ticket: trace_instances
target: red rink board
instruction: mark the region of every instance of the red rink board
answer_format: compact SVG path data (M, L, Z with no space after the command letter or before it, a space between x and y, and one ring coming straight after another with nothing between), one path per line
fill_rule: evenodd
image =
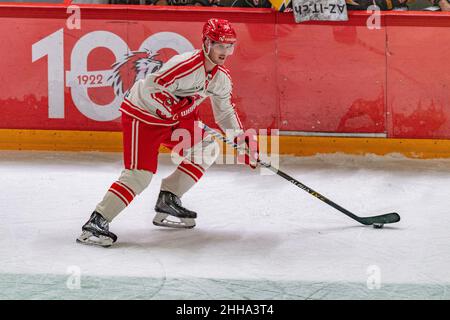
M288 131L344 133L375 133L404 138L450 138L450 98L448 92L450 61L446 56L450 45L450 15L443 13L382 13L380 30L370 30L366 27L367 13L351 12L349 22L329 23L311 22L297 25L291 15L261 9L204 8L125 6L81 6L81 29L69 29L66 23L71 14L67 14L65 5L0 5L1 59L1 79L0 100L2 113L0 128L108 131L120 131L117 109L121 99L107 80L114 63L123 60L126 53L137 50L159 48L158 59L165 61L178 51L201 46L201 29L206 18L215 17L230 19L237 30L239 42L234 54L226 63L233 77L234 87L233 97L244 126L255 128L277 128ZM132 83L136 74L129 62L119 71L125 89ZM207 123L212 123L212 112L206 103L201 110Z

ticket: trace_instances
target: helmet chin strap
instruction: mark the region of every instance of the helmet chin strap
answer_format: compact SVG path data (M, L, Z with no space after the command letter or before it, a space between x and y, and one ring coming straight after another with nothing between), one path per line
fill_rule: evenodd
M208 45L208 49L207 51L204 43L202 46L203 51L205 56L209 62L215 65L217 65L217 64L213 62L209 56L210 51L211 49L210 45Z

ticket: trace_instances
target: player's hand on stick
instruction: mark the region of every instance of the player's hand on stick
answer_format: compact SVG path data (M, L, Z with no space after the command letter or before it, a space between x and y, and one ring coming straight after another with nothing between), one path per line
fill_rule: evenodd
M235 138L234 141L238 146L238 163L244 163L254 169L258 166L259 156L259 151L258 138L256 134L242 133Z
M201 96L197 94L192 96L181 97L178 102L172 104L170 108L172 116L167 116L161 113L162 112L157 112L159 116L165 119L177 120L186 118L190 116L195 110L201 97Z

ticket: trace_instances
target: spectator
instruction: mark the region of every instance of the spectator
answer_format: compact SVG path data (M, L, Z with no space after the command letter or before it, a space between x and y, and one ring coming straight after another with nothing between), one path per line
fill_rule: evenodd
M226 7L239 7L258 8L271 8L272 6L269 0L221 0L221 4Z
M74 0L70 3L73 4L110 4L110 1L108 0Z
M154 4L155 1L153 0L109 0L109 3L111 4L115 4L132 5L150 5ZM73 0L72 4L73 3L75 3L75 1L81 1L79 0ZM98 0L93 0L96 1ZM99 0L101 1L103 0ZM159 0L155 0L157 1Z
M368 7L375 4L382 10L391 10L397 8L405 8L408 1L409 0L346 0L348 10L367 10Z
M161 1L156 1L155 5L160 5L181 6L220 6L220 0L162 0L168 4L161 3L163 2Z
M430 1L433 5L438 6L440 7L441 11L450 11L450 4L448 0L430 0Z

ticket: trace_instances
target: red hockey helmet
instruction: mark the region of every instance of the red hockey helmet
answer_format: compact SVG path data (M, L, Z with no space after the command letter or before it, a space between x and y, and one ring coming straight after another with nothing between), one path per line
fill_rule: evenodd
M236 34L234 30L228 20L218 19L213 18L208 20L205 24L203 28L203 42L207 38L215 42L218 42L230 44L234 44L236 41Z

